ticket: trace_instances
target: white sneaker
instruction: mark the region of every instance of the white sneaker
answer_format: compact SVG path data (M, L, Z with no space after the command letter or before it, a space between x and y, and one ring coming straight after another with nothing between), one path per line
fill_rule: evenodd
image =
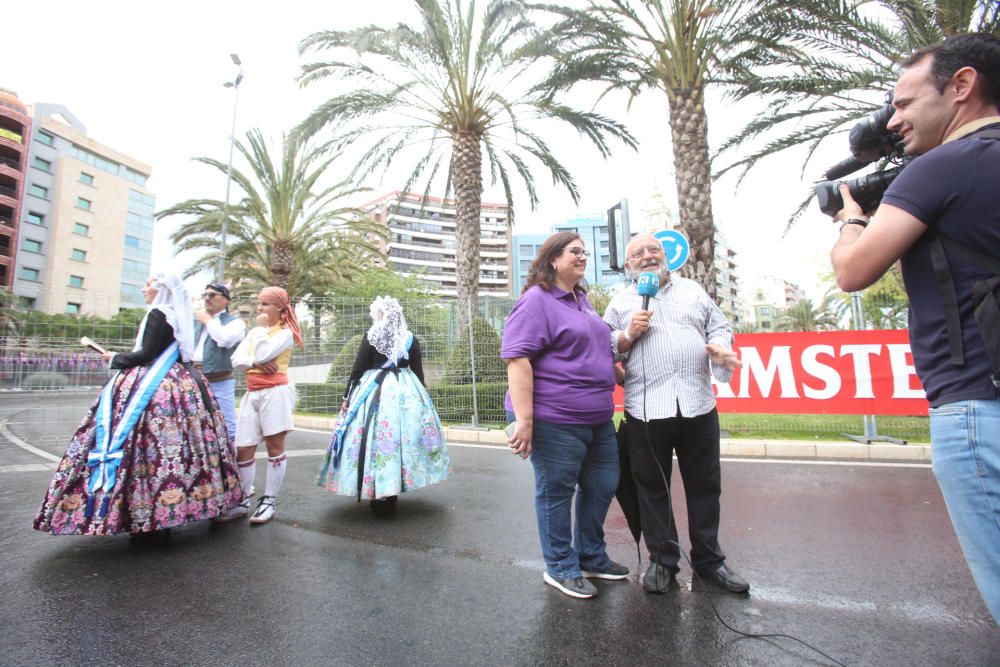
M217 523L222 523L248 516L250 511L249 500L244 500L244 501L221 514L211 518L211 521Z
M276 497L264 495L259 499L257 508L250 518L250 522L254 524L261 524L269 522L275 513L275 505Z

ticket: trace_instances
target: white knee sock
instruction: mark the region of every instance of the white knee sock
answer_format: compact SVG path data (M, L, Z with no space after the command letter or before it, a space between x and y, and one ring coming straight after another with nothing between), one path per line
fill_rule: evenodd
M255 459L250 459L249 461L243 462L238 462L239 473L244 492L245 499L249 499L251 488L253 487L255 475Z
M287 455L283 453L275 457L268 457L267 475L265 495L269 496L276 497L281 487L285 475L287 464Z

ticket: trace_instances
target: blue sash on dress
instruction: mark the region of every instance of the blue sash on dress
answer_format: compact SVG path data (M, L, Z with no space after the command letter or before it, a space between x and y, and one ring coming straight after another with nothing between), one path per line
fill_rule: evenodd
M353 420L361 406L365 404L366 399L377 386L383 377L384 373L370 374L364 385L359 387L349 405L348 410L333 433L317 482L323 485L332 460L334 468L339 467L344 435L348 424ZM380 368L389 369L396 367L397 360L388 360ZM410 331L406 343L406 350L409 351L413 341L413 335Z
M93 515L96 491L101 490L105 493L97 518L102 518L107 514L111 491L115 484L118 470L123 457L122 445L132 431L166 374L179 356L179 344L175 341L156 359L131 395L119 420L112 432L111 423L114 387L118 374L106 384L102 391L97 411L96 440L94 449L88 454L88 465L91 469L88 484L89 495L84 515L89 518Z

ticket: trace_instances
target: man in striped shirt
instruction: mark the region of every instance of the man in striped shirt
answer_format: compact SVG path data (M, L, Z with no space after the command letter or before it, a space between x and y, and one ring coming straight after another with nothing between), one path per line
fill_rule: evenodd
M634 280L644 271L658 274L661 288L645 311L634 282L612 299L603 318L611 326L613 351L625 357L625 418L632 472L638 489L641 522L651 562L642 580L645 591L664 594L679 569L680 550L669 495L672 455L676 452L687 503L692 566L699 576L735 593L746 593L750 584L725 565L725 557L718 540L721 489L720 430L710 372L723 383L742 365L732 347L732 327L721 311L697 282L669 274L662 244L653 235L639 235L629 243L626 252L626 272Z

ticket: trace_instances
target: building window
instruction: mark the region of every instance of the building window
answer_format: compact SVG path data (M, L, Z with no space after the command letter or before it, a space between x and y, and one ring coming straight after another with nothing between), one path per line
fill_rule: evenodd
M29 194L42 199L48 199L48 189L42 186L32 183L29 187Z
M126 234L125 239L125 247L140 248L140 239Z
M41 143L50 146L54 146L54 136L48 133L43 131L39 131L36 136L37 140Z
M84 283L84 278L80 276L70 275L69 278L68 285L71 287L82 288Z
M25 220L30 223L42 226L44 225L44 215L38 213L33 211L29 211L25 216Z
M18 302L18 306L23 309L34 309L36 302L36 298L32 297L20 296Z
M120 176L120 165L116 162L107 159L77 145L73 145L71 153L73 157L83 162L112 174L116 176Z
M91 210L92 203L91 200L86 199L82 197L77 197L76 207L85 210Z
M38 269L26 267L21 267L20 278L24 280L35 282L40 282L40 270Z
M81 304L77 302L68 302L66 308L66 313L71 314L81 314L82 310Z
M73 248L71 252L71 259L77 261L86 261L86 256L87 254L85 250Z
M33 157L32 165L33 167L48 173L52 173L52 165L51 161L42 158L37 156Z
M89 236L89 226L83 223L75 222L73 233L83 236Z
M79 178L79 182L88 185L93 185L94 179L93 175L89 174L85 172L80 172Z
M37 253L41 253L42 249L42 243L38 241L30 239L25 238L23 244L23 249L28 252Z

